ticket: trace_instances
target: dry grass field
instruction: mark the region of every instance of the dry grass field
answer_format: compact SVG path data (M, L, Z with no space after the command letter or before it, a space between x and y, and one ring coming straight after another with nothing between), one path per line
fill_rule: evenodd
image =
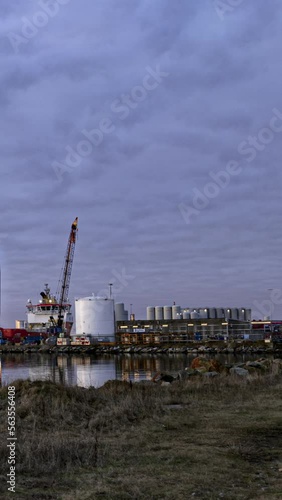
M16 493L7 493L7 388L0 389L1 433L1 467L0 498L4 500L12 497L17 500L32 499L90 500L94 499L131 500L138 499L151 500L222 499L231 500L250 499L263 500L282 499L282 374L254 375L247 378L223 375L210 379L194 378L165 385L139 383L132 386L125 382L112 381L97 389L63 387L49 382L16 381L17 443Z

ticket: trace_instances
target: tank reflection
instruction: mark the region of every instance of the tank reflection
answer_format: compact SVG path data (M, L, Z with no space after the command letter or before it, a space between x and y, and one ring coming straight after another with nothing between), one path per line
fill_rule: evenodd
M66 385L76 385L84 387L94 386L99 387L109 380L116 379L137 382L143 380L151 380L157 372L168 372L174 375L179 371L191 365L192 360L198 355L183 355L179 354L165 355L108 355L99 356L91 355L72 355L64 354L56 355L29 353L25 354L5 354L0 357L0 377L2 374L2 384L7 385L18 379L43 380L49 380ZM237 355L230 354L212 356L224 364L238 363L254 359L252 355Z

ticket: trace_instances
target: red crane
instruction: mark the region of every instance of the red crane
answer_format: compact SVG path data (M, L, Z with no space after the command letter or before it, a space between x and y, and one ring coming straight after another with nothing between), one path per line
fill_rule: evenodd
M59 331L62 331L63 321L63 317L62 312L64 303L66 303L68 299L69 288L73 261L76 239L78 228L78 218L77 216L72 224L67 246L66 254L65 257L61 283L61 289L58 303L59 305L59 309L57 325Z

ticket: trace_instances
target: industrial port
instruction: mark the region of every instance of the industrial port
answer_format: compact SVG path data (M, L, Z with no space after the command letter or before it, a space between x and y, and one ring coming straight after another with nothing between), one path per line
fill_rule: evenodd
M17 320L15 328L0 328L0 340L2 345L26 344L30 345L46 343L48 345L66 346L115 345L142 345L181 344L195 342L239 340L250 341L281 342L282 321L272 321L269 317L257 320L252 320L252 310L247 307L182 307L176 304L160 306L147 306L146 319L137 319L131 310L130 318L123 302L115 302L112 293L112 285L110 284L108 296L96 296L94 293L90 296L75 299L75 326L68 297L69 292L78 225L78 217L72 223L69 235L62 272L59 282L57 295L52 294L47 283L40 295L40 299L34 304L30 298L26 304L27 312L27 320Z

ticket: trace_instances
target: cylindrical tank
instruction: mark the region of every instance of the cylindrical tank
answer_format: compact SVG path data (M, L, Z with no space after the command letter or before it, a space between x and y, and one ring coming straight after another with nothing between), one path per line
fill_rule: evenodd
M190 314L190 318L193 319L199 319L199 314L198 312L194 310L194 312L193 310Z
M163 315L164 320L171 320L172 318L172 307L170 306L164 306L163 311L164 317Z
M244 321L245 319L245 308L239 308L239 319L240 321Z
M215 319L216 317L216 309L214 308L208 308L208 317L211 319Z
M200 310L199 308L199 317L202 319L207 319L208 317L208 312L207 308L203 309L205 308L201 308Z
M252 311L251 309L246 309L245 312L245 320L247 321L251 321Z
M116 321L124 321L126 320L125 317L124 303L116 303L115 306L115 317Z
M158 320L163 320L164 318L164 311L162 306L156 306L155 309L155 319Z
M186 320L190 319L190 311L188 310L183 310L183 319L188 319Z
M231 319L231 309L229 308L225 309L224 310L225 318L227 319Z
M151 321L155 320L155 307L153 306L148 306L147 309L147 320Z
M216 315L217 319L224 319L225 317L225 310L221 308L217 308L216 311Z
M239 320L238 319L238 309L236 308L232 308L231 311L231 319Z
M98 297L94 296L76 299L75 303L76 323L76 335L89 335L97 340L113 342L115 339L114 306L114 300L104 297Z
M172 318L173 320L180 319L181 311L181 307L178 305L173 305L172 308Z

